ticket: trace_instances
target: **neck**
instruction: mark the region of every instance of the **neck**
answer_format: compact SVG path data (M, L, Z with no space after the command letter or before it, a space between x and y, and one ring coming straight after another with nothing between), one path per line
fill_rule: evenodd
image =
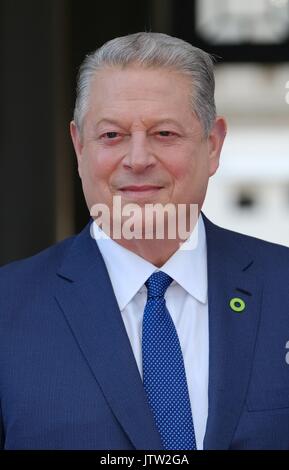
M129 240L121 239L115 241L125 248L131 251L140 256L151 263L157 267L163 266L168 259L180 248L181 240L177 240L167 239L143 240L135 239Z
M190 231L181 234L185 238L180 238L175 232L174 238L170 238L167 224L166 226L162 238L157 238L157 235L155 231L150 232L150 238L145 236L145 229L143 229L142 237L128 238L124 236L119 237L118 234L114 237L110 230L110 224L106 225L102 225L102 230L117 243L132 252L138 255L151 263L157 267L163 266L170 257L175 253L191 234L198 222L199 212L198 212L195 217L190 223ZM123 229L120 233L123 235ZM178 230L177 234L179 234Z

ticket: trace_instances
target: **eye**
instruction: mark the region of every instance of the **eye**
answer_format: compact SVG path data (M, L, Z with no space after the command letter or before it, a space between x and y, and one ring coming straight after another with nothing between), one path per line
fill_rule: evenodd
M101 140L103 144L108 145L113 145L122 142L124 136L125 135L117 131L108 131L103 133L99 136L100 142Z
M110 140L113 139L117 138L119 135L119 133L114 131L110 131L108 132L107 132L101 135L102 138L106 138Z
M158 135L162 137L170 137L176 135L172 132L167 130L162 130L158 132Z

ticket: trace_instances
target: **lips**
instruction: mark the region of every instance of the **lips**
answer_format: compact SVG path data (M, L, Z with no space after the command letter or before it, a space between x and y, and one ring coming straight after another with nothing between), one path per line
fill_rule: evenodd
M128 191L139 192L143 192L155 190L161 189L161 186L145 185L138 186L136 185L131 185L129 186L128 186L120 188L121 191Z
M121 193L124 197L135 200L143 200L147 198L155 197L158 193L163 187L162 186L146 185L128 185L130 186L121 187L120 190Z

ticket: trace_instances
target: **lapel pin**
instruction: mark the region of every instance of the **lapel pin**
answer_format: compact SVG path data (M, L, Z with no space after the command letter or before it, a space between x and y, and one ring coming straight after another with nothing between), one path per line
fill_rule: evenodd
M245 308L245 303L242 299L235 297L230 300L230 306L233 311L238 312L242 312Z

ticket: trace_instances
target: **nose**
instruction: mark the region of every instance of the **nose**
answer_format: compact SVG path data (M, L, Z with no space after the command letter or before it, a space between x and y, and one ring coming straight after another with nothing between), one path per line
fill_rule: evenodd
M132 133L129 140L129 144L126 155L123 159L123 163L124 167L130 170L135 173L141 173L150 167L154 166L156 162L155 156L153 154L149 144L148 139L144 131L137 131Z

